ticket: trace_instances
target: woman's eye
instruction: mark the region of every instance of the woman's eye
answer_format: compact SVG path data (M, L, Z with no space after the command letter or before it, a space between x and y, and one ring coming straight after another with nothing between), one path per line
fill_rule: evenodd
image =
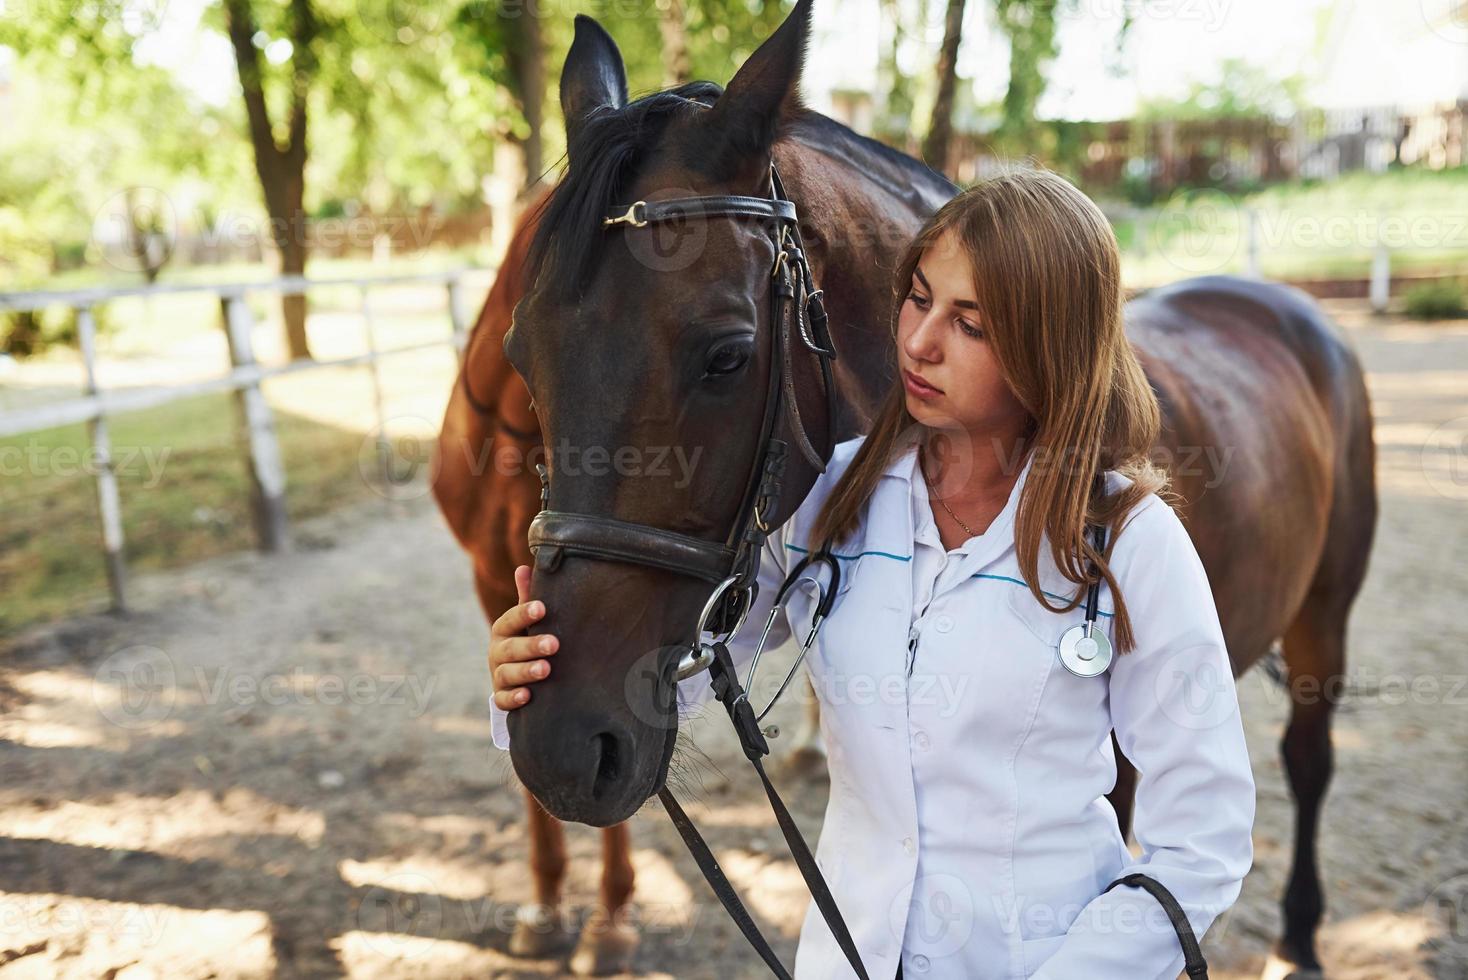
M982 331L978 328L964 320L960 319L959 324L964 333L969 337L977 339L983 336Z
M740 369L747 362L748 354L744 348L736 346L728 346L717 349L706 365L705 372L706 376L714 376L731 374Z
M915 306L920 309L925 309L927 305L927 299L914 292L910 292L907 298L914 303Z

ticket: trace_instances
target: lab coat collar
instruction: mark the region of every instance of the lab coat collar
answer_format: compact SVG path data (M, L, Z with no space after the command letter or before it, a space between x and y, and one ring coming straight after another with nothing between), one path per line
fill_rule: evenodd
M905 448L895 453L892 461L884 472L878 491L891 498L878 502L878 513L895 514L898 507L905 516L907 552L910 556L916 546L916 530L913 520L913 506L928 506L926 483L921 474L918 459L918 433L906 439ZM956 551L963 554L954 573L965 577L974 574L1003 557L1014 547L1014 527L1019 503L1035 454L1032 448L1026 451L1022 467L1004 507L982 534L970 539Z

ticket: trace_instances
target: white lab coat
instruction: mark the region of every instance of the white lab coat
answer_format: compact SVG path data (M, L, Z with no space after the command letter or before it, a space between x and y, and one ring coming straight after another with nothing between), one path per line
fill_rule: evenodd
M1004 509L965 555L945 559L930 601L915 621L911 564L915 536L910 493L926 493L911 444L882 475L854 535L834 548L843 573L836 603L806 661L820 705L831 791L815 854L872 978L887 980L901 961L906 980L1173 980L1184 965L1176 934L1154 898L1135 888L1103 890L1112 880L1137 870L1159 879L1184 907L1198 937L1234 902L1251 863L1255 793L1229 661L1205 572L1180 520L1155 494L1133 511L1116 542L1111 567L1127 600L1139 646L1097 678L1074 677L1057 660L1056 641L1083 613L1050 613L1026 589L1014 553L1014 512L1032 461L1027 461ZM803 552L818 545L805 535L864 436L837 445L829 465L795 515L768 539L760 570L760 596L730 650L742 677L778 585ZM809 904L793 969L796 980L849 979L851 970L815 905ZM1131 857L1105 795L1115 783L1111 730L1142 775L1133 812L1140 858ZM793 591L771 635L771 648L807 628L816 591L809 586ZM679 684L682 709L721 712L702 673ZM1057 598L1074 594L1041 544L1041 588ZM491 704L497 746L509 745L503 712ZM1111 636L1110 592L1102 585L1099 624ZM776 671L757 681L762 705Z

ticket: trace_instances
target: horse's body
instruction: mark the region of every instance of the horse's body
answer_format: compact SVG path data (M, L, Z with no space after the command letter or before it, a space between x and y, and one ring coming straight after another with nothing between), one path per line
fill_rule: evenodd
M1312 939L1323 908L1314 853L1317 817L1331 768L1329 691L1344 671L1345 620L1364 575L1376 514L1370 411L1359 366L1337 331L1305 295L1276 283L1210 276L1154 291L1127 305L1128 332L1162 404L1164 424L1157 455L1172 471L1178 507L1209 574L1236 674L1260 659L1281 636L1296 701L1282 747L1299 814L1294 866L1284 903L1286 928L1276 952L1301 973L1317 968ZM769 150L801 215L801 227L839 351L833 442L859 434L892 377L890 273L898 251L934 209L957 190L925 167L814 113L791 118ZM656 642L676 642L707 595L696 584L607 562L583 561L576 574L558 581L538 575L531 591L548 598L545 630L563 639L551 678L537 685L535 699L512 714L516 770L553 812L600 826L622 820L643 801L573 796L583 720L623 731L615 716L632 695L620 682L631 658ZM466 384L526 435L529 395L497 355L515 290L507 263L478 327L445 421L435 493L474 562L479 595L491 617L514 602L512 566L530 561L524 533L538 505L538 479L528 464L511 473L475 474L453 460L476 460L491 441L527 453L535 441L488 429L493 420L474 411L463 391ZM612 334L608 346L582 350L603 386L596 404L571 410L556 396L584 385L583 364L566 356L565 329L536 308L534 335L519 330L517 367L531 363L542 434L579 432L612 409L630 410L659 385L650 377L639 387L615 370L617 356L657 363L659 332L633 317L596 324ZM614 472L594 486L574 485L578 506L684 529L692 506L683 501L634 501ZM579 109L572 85L613 84L610 38L586 35L582 17L561 89L570 115ZM668 747L628 739L616 748L621 782L655 788L665 778ZM651 199L659 186L698 187L698 174L657 168L660 146L647 148L638 180L620 200ZM758 425L758 417L735 411L720 420L730 474L749 464L737 430ZM560 870L560 846L543 831L549 818L533 803L532 861ZM799 59L788 28L802 16L803 4L753 59ZM706 260L684 274L701 292L742 270ZM782 501L779 521L791 514L815 477L791 457L790 501ZM1124 769L1114 799L1124 827L1129 819L1132 774ZM594 430L632 445L650 436L601 429ZM739 73L725 98L750 99ZM747 252L722 252L711 231L709 252L748 260ZM692 445L701 441L672 427L664 434ZM555 844L554 860L542 860L543 837ZM630 868L616 888L623 902L630 887ZM648 280L655 289L677 288L666 278ZM647 609L649 595L658 595L658 616Z

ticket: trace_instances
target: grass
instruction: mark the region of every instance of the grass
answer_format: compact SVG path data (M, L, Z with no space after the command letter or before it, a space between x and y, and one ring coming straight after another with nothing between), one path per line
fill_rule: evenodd
M1261 271L1266 277L1296 279L1365 278L1379 241L1390 247L1394 276L1460 270L1468 265L1468 168L1439 171L1397 170L1379 174L1353 173L1331 181L1300 181L1276 186L1243 196L1208 190L1179 193L1163 206L1138 211L1120 206L1109 208L1124 257L1127 283L1140 286L1156 285L1192 275L1244 271L1247 261L1250 213L1256 216Z
M171 568L255 545L238 411L233 394L202 396L108 418L122 506L127 569L133 573ZM86 425L74 425L0 440L0 633L100 607L108 599L96 492ZM272 407L287 477L287 509L293 523L375 494L365 475L374 473L376 416L370 371L357 367L319 369L270 379L263 388ZM111 318L114 328L101 339L101 375L104 385L166 384L219 374L228 366L217 301L207 294L159 295ZM456 368L455 357L447 347L382 360L383 407L390 434L422 440L437 428ZM443 288L409 284L374 292L374 334L380 351L449 337ZM76 351L59 347L16 367L0 388L0 406L26 407L74 397L81 377ZM355 289L340 297L312 295L310 334L313 349L321 359L359 354L367 348ZM270 296L250 297L256 312L255 348L264 363L282 361L278 306ZM466 282L466 305L478 304L487 276Z
M126 563L130 573L170 568L221 553L254 547L247 471L237 442L240 430L234 397L224 394L205 396L115 417L109 421L122 506ZM104 604L107 597L96 492L85 426L76 425L0 440L0 462L8 478L0 484L0 511L6 515L0 538L0 633ZM291 521L307 519L372 493L357 467L364 434L277 410L276 429L288 476L287 501ZM18 466L23 469L23 479L10 479Z

